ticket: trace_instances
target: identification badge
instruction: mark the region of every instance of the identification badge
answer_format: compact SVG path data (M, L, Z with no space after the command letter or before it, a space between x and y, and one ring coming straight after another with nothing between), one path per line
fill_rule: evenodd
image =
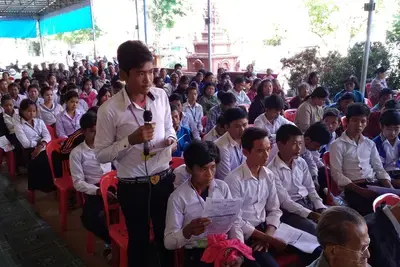
M156 176L151 176L150 178L150 182L154 185L156 185L160 180L160 176L158 175L154 175Z

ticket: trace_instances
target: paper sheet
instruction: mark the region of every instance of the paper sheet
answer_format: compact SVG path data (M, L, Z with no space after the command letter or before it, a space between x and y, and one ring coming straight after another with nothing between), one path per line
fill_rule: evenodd
M278 238L282 240L289 245L291 245L304 252L311 254L319 245L318 241L316 237L308 233L290 226L282 222L274 234L274 237Z
M6 152L10 151L14 149L14 147L5 136L1 136L0 139L0 148L1 148Z
M400 196L400 191L399 189L389 188L382 187L376 186L367 185L367 188L372 191L376 192L377 194L382 195L388 193L392 193L397 195Z
M243 199L219 199L207 198L202 217L206 217L211 219L211 224L207 227L206 234L218 234L227 233L237 219L242 205Z

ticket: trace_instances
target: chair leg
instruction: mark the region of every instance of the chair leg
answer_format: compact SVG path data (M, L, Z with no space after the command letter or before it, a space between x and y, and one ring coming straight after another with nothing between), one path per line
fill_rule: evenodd
M93 233L89 232L87 234L87 242L86 247L87 253L93 255L94 253L94 237Z
M8 170L9 171L10 179L11 180L15 178L16 169L16 165L15 154L14 155L13 151L9 151L11 152L7 152L6 154Z
M127 250L120 248L120 263L119 267L128 267L128 263Z
M112 266L115 267L119 267L120 263L119 265L120 259L120 249L118 245L113 241L115 240L112 240Z
M66 231L67 218L68 208L68 193L65 191L60 191L60 206L59 206L61 209L59 211L61 219L61 230L62 232Z
M28 199L31 205L32 203L32 205L35 204L35 195L34 190L28 190Z

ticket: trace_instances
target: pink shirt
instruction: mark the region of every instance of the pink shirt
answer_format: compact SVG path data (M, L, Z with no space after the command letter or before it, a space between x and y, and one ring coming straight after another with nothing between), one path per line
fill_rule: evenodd
M89 94L87 94L87 93L83 91L80 95L80 99L82 99L86 101L88 105L89 108L92 107L93 103L97 96L97 91L93 89L92 88Z

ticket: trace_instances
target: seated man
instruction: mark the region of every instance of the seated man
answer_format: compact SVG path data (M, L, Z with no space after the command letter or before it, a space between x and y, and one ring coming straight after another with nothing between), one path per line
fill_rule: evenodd
M370 241L368 233L368 228L363 217L362 217L355 211L350 208L337 206L330 208L322 214L317 227L317 237L319 242L323 249L323 252L319 259L318 259L307 267L365 267L369 266L367 262L370 255L368 248L370 244ZM392 267L390 265L386 265L382 262L379 262L377 266Z
M245 157L243 155L241 144L241 138L244 131L247 127L248 123L247 117L247 113L243 109L239 108L230 108L224 113L225 123L227 128L227 132L215 142L220 151L220 155L221 159L220 163L217 165L216 178L224 180L226 176L240 165L245 161Z
M399 239L400 231L400 198L393 194L393 198L397 199L398 203L394 206L386 205L381 205L374 213L370 214L365 217L368 226L368 230L371 241L369 248L371 255L370 263L374 266L396 267L400 266L400 243Z
M383 167L378 151L374 142L362 135L363 129L367 126L368 116L370 112L366 104L356 103L349 106L346 113L347 123L347 130L337 139L331 144L330 158L332 178L340 188L344 188L345 198L350 207L356 210L362 215L366 215L372 212L372 203L377 195L376 193L367 188L367 185L379 185L391 188L390 177Z
M366 187L369 185L379 185L391 188L390 177L384 169L375 144L373 141L363 136L362 133L367 124L368 118L370 111L367 105L359 103L349 105L346 115L348 124L347 129L342 135L331 144L330 151L330 156L331 174L333 179L339 187L344 188L345 198L350 207L358 211L362 216L372 212L372 203L377 194Z
M85 203L82 211L81 220L83 225L86 229L94 234L105 242L105 249L103 255L106 256L109 261L111 257L111 242L108 231L104 209L103 201L99 187L100 180L103 175L111 170L111 163L101 164L97 161L94 151L94 140L96 132L96 123L97 115L91 112L88 112L82 116L80 123L82 132L86 139L79 145L73 149L70 155L70 169L74 187L78 191L84 193L85 199ZM117 199L110 191L108 196L110 199Z
M297 127L290 124L282 125L278 131L276 137L277 146L279 151L273 160L269 163L268 167L276 176L275 180L280 203L283 213L282 222L311 234L316 235L316 222L318 222L320 215L326 208L323 204L315 189L314 184L306 163L304 159L300 157L300 151L302 146L303 138L301 130Z
M235 107L237 102L235 97L232 93L228 92L225 92L221 91L218 96L219 100L220 100L221 104L210 109L207 115L207 122L205 130L205 134L212 130L212 128L216 125L216 121L219 116L224 114L224 113L227 109Z
M203 110L202 106L198 103L197 102L198 94L197 87L189 86L187 89L188 100L189 101L184 104L183 105L183 111L184 111L186 115L191 116L196 125L199 132L199 133L203 133L203 127L201 121L202 116L203 118Z
M211 131L210 131L203 137L203 141L210 141L214 142L219 138L226 133L225 122L223 115L220 115L217 120L216 123L217 124L213 127Z
M393 94L394 94L392 90L388 88L383 88L379 93L379 101L372 109L371 107L371 112L381 111L384 106L386 102L387 101L393 98Z
M172 154L173 157L181 157L183 152L188 145L192 142L191 131L187 128L183 126L181 126L181 119L177 106L173 105L171 105L171 115L174 129L176 132L177 140L177 147L175 151Z
M284 124L290 124L295 125L281 115L284 108L284 103L283 99L279 96L275 95L272 95L264 99L265 112L257 117L254 122L254 126L263 129L267 131L271 140L274 144L277 130Z
M180 125L189 129L194 139L199 140L200 140L200 133L193 118L184 112L182 110L182 97L178 94L174 93L169 97L169 101L171 105L175 105L176 106L179 113L180 119Z
M207 227L212 221L208 218L201 217L207 197L219 199L230 199L232 198L227 184L223 181L214 179L216 165L219 161L219 154L218 149L213 142L203 142L195 141L189 145L184 154L184 158L187 169L191 176L189 180L186 181L171 194L168 201L164 239L165 247L170 250L175 249L185 248L185 252L184 267L197 267L214 266L214 264L208 264L204 263L200 260L207 245L207 238L205 232ZM243 242L243 232L241 227L242 223L240 216L229 231L229 238L237 238ZM245 258L243 263L238 261L235 266L258 266L258 264ZM265 243L270 240L268 236L260 232L255 232L260 243Z

